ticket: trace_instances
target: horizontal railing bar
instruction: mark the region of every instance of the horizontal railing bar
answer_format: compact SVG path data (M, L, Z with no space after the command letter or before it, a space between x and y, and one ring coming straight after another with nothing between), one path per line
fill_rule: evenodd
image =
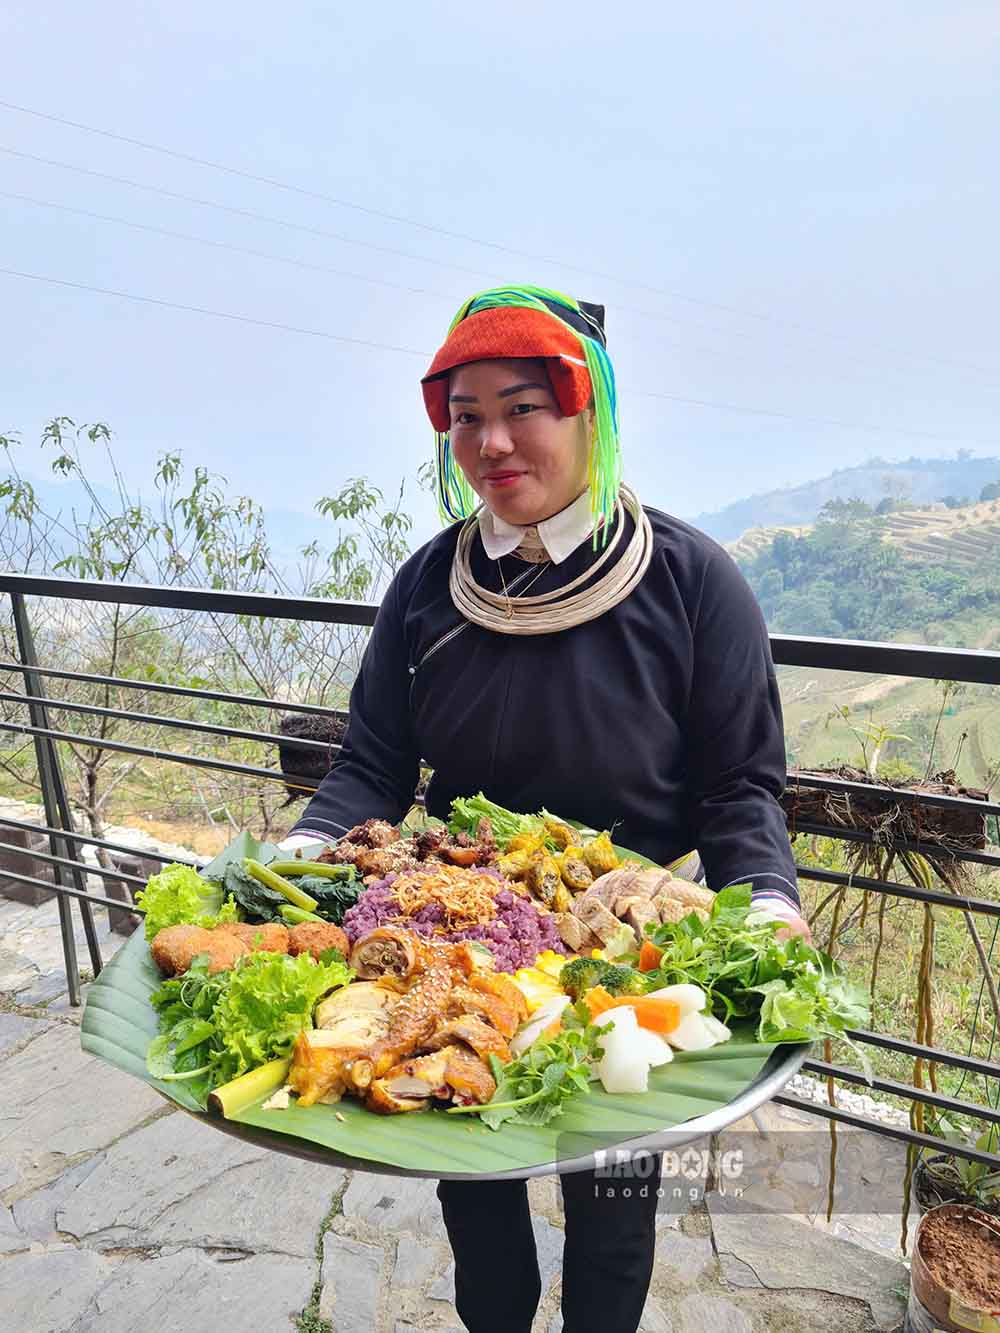
M291 619L372 627L378 608L376 604L355 601L314 598L294 598L280 595L190 588L181 588L5 573L0 575L0 592L20 593L24 595L250 616L272 619Z
M64 885L52 883L16 872L5 870L0 873L0 877L14 880L53 894L59 894L72 897L122 911L143 914L144 909L132 903L102 897L74 889Z
M795 772L788 775L786 793L798 787L806 787L850 795L873 795L904 804L918 804L956 810L967 810L986 816L1000 814L1000 805L967 797L955 797L942 794L928 793L874 783L860 783L845 779Z
M772 658L776 665L810 667L816 669L845 671L939 679L994 685L1000 684L1000 653L976 649L939 648L932 646L771 634Z
M59 731L52 729L0 721L0 729L26 735L46 736L58 741L77 744L85 747L134 754L167 762L239 774L261 779L280 782L289 787L306 792L314 792L318 787L318 781L298 775L285 776L282 772L245 765L229 761L173 752Z
M327 752L340 750L341 745L315 740L227 727L220 724L201 723L162 715L150 714L46 697L44 702L47 708L93 715L100 717L174 728L275 746L285 745ZM37 696L32 696L0 691L0 702L27 704L38 703Z
M806 1059L802 1067L803 1071L856 1084L905 1099L916 1101L949 1110L956 1113L1000 1124L1000 1110L948 1096L928 1088L920 1088L890 1079L873 1076L870 1081L863 1071L835 1065L823 1061Z
M796 819L789 831L794 835L801 835L831 837L847 841L875 844L884 849L925 854L929 852L946 854L953 859L991 866L1000 866L1000 854L958 848L956 844L931 840L892 839L873 834L870 830L860 830Z
M206 701L272 709L326 717L333 716L346 721L349 717L348 711L329 708L321 705L284 701L255 696L172 685L160 682L147 682L119 677L34 666L29 669L36 674L48 677L116 687L128 688L180 697L191 697ZM10 671L22 673L27 669L20 663L0 660L0 672Z
M866 891L937 905L947 908L979 912L987 915L1000 917L1000 902L977 898L973 898L891 882L872 879L847 873L796 864L796 869L800 878Z
M165 864L180 863L189 864L196 868L203 863L199 860L180 857L170 857L158 852L142 850L133 846L112 842L76 832L70 832L45 825L15 819L0 814L0 827L8 826L49 835L54 834L71 842L80 843L150 859L157 860Z
M0 842L0 851L16 852L20 855L53 864L80 870L83 874L94 874L102 878L118 880L145 888L146 880L123 871L111 870L98 866L92 866L87 863L35 850L31 850ZM0 867L0 879L8 872Z
M928 1061L963 1069L989 1077L1000 1079L1000 1064L939 1050L929 1046L896 1038L886 1034L863 1030L848 1029L845 1034L852 1040Z
M1000 1155L987 1153L974 1147L961 1144L952 1144L938 1137L910 1129L885 1123L881 1121L822 1103L817 1103L782 1093L771 1099L776 1103L804 1113L816 1115L916 1146L960 1157L995 1168L1000 1168Z
M371 627L378 610L377 604L352 601L300 598L266 594L128 584L24 574L0 573L0 591L29 595L214 612L219 614L258 615L273 619L295 619ZM976 649L948 649L930 646L774 634L770 636L773 660L780 665L963 681L971 683L1000 684L1000 653Z

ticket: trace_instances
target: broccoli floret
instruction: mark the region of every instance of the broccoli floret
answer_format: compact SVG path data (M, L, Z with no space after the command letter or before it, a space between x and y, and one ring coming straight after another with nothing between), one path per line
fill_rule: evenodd
M561 988L575 1001L581 999L585 993L593 987L603 983L604 976L611 968L611 964L602 959L578 958L569 962L561 969L559 980Z
M646 993L647 987L644 974L626 964L616 964L609 967L602 979L601 983L612 996L621 996L640 995Z

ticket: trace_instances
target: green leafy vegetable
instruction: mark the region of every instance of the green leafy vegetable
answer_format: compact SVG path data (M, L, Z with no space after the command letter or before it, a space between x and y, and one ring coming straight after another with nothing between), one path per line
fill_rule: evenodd
M247 917L255 921L268 922L281 920L280 909L288 900L281 894L257 880L250 874L243 860L233 860L227 865L223 882L224 889L231 895Z
M489 820L499 850L505 850L511 839L519 833L539 834L544 831L544 820L536 815L525 815L514 813L488 800L480 791L473 797L457 798L452 802L448 827L452 833L464 832L474 837L478 830L479 821L484 817Z
M338 880L327 876L322 877L306 874L295 882L316 901L315 913L327 921L341 926L345 912L356 903L365 886L358 878L354 866L337 867L344 873Z
M566 1026L572 1021L568 1007L564 1014L564 1030L551 1040L535 1042L521 1057L504 1064L491 1055L490 1062L497 1085L493 1098L486 1104L449 1108L449 1114L468 1112L479 1113L483 1123L495 1131L509 1119L531 1125L544 1125L562 1112L568 1100L576 1093L588 1089L590 1063L599 1058L602 1052L599 1042L601 1030L590 1023L577 1020L577 1026Z
M177 924L193 924L210 928L223 921L235 921L239 919L236 903L230 896L223 903L223 891L220 886L202 878L196 870L189 866L174 863L150 878L145 888L136 894L136 904L145 911L145 936L149 941L163 928Z
M308 954L293 956L259 951L241 957L233 969L209 976L207 955L197 957L186 974L166 981L150 998L159 1015L161 1032L147 1050L147 1068L151 1076L168 1081L185 1080L203 1105L210 1090L272 1059L287 1056L298 1034L312 1023L314 1005L325 994L348 983L354 976L337 952L330 949L317 962Z
M340 925L345 912L356 902L364 888L353 866L330 866L322 876L308 873L296 877L295 885L317 903L312 912L325 920ZM282 921L287 918L282 908L288 904L288 898L250 873L245 861L233 860L226 868L223 884L247 917L260 922Z
M712 1013L724 1021L758 1015L757 1039L762 1042L810 1042L828 1036L843 1037L845 1029L868 1023L870 1004L868 993L847 979L839 965L797 935L781 941L775 938L783 922L764 919L752 910L750 886L732 886L717 894L707 923L692 912L680 921L655 927L648 933L663 955L658 970L646 974L650 990L685 981L701 987L708 995Z
M230 979L215 1008L216 1048L213 1066L216 1084L225 1082L269 1060L288 1055L299 1032L311 1025L314 1006L324 994L347 984L354 975L342 961L316 962L308 953L291 956L257 951L240 959L228 975Z

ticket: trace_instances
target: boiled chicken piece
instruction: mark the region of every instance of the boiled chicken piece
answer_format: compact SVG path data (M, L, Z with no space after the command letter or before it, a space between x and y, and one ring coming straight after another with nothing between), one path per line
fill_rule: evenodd
M494 1055L503 1062L510 1060L510 1050L506 1041L496 1029L475 1014L465 1014L458 1017L443 1020L425 1044L432 1050L441 1049L457 1041L465 1042L482 1061L489 1055Z
M345 1015L367 1012L384 1012L387 1027L389 1013L398 1001L399 995L377 983L361 981L353 983L340 989L319 1004L315 1013L316 1028L331 1028Z
M302 1031L296 1040L288 1081L293 1090L299 1094L299 1105L309 1106L331 1094L338 1096L349 1090L354 1090L353 1067L384 1035L388 1024L387 1011L346 1012L332 1027Z
M518 1028L518 1010L511 1004L497 996L483 993L475 990L468 986L455 986L448 1002L447 1017L460 1017L466 1014L478 1015L489 1023L508 1040Z
M426 1097L445 1094L444 1076L452 1046L444 1046L439 1050L400 1062L381 1078L376 1080L372 1086L381 1085L392 1097Z

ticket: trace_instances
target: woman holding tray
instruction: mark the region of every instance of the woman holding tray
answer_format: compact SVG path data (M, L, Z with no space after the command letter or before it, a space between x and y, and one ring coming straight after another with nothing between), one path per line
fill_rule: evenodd
M751 592L727 552L675 517L643 507L621 480L616 391L601 309L539 287L512 287L485 291L463 305L421 384L436 437L438 500L447 528L408 559L385 594L351 697L349 728L342 751L286 845L337 837L372 816L399 823L412 803L422 757L434 771L425 797L428 813L446 819L453 798L480 790L503 806L524 812L547 808L597 828L614 828L616 842L664 865L697 848L711 889L750 882L758 904L804 934L785 819L777 802L786 778L780 703L766 630ZM561 1176L566 1223L562 1301L565 1333L633 1333L641 1318L654 1258L656 1190L611 1202L588 1172ZM539 1274L524 1181L441 1181L437 1190L456 1261L456 1307L471 1333L528 1333L540 1296Z

